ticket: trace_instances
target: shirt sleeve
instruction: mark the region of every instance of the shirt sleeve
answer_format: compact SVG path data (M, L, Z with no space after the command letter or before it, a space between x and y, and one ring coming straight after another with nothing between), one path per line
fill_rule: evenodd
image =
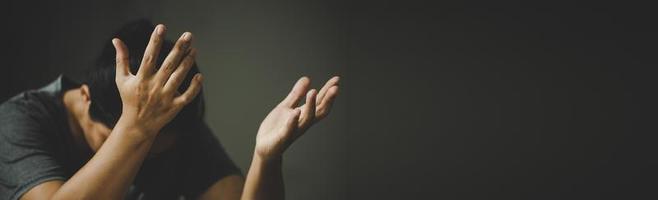
M231 175L237 175L242 176L241 171L230 158L219 141L214 135L205 122L199 125L198 132L188 137L186 141L187 151L185 154L187 158L184 172L185 176L184 183L184 195L188 197L196 198L208 189L211 185L225 177Z
M9 102L0 105L0 199L18 199L26 192L35 186L47 181L54 180L66 180L65 171L63 167L58 163L53 153L54 144L52 144L53 139L47 137L47 128L40 123L40 116L35 113L19 102Z

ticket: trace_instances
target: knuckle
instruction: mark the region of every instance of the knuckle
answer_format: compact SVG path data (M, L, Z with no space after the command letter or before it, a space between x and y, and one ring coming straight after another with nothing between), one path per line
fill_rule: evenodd
M179 97L181 102L186 103L187 103L191 100L190 99L188 96L184 95L183 95Z
M174 69L174 65L170 64L164 64L162 67L164 71L169 72L173 71Z
M303 125L304 125L310 122L311 121L310 117L302 117L300 120L300 124Z
M180 45L179 44L177 49L179 52L177 53L186 53L184 52L188 49L189 45L189 42L185 41L183 41Z
M317 112L316 110L316 115L321 116L325 114L326 112L326 108L322 107L320 108L318 108Z
M144 57L144 61L145 63L149 63L149 64L154 62L155 59L153 55L145 55Z
M291 96L297 98L300 96L300 92L296 90L292 92L291 91Z

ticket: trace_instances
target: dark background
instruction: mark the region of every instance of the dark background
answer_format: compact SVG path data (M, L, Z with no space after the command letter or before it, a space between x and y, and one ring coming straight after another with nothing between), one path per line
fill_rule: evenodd
M194 32L199 53L198 63L206 76L204 89L208 104L207 120L235 161L246 171L250 161L257 127L271 107L283 98L295 80L302 75L309 75L317 87L334 73L342 76L341 94L330 117L312 129L287 152L284 166L287 196L293 199L656 199L657 177L654 172L658 165L655 146L656 58L656 13L650 5L573 3L564 5L480 4L469 6L407 2L299 1L163 1L156 4L144 1L84 1L35 3L15 0L2 3L2 61L0 99L4 100L23 90L43 86L62 72L78 80L111 32L127 21L145 16L168 26L170 39L185 31Z

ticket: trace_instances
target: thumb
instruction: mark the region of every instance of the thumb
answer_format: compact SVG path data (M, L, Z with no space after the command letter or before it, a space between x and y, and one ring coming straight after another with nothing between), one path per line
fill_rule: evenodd
M130 70L128 50L126 46L120 39L116 38L112 39L112 43L115 49L116 53L116 78L122 78L130 74L131 74Z

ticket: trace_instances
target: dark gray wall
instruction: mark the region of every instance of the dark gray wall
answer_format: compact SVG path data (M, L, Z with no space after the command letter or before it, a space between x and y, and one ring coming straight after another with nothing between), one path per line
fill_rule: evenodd
M62 72L76 76L93 58L106 35L125 21L145 16L168 25L171 33L194 31L200 53L198 61L206 77L205 90L208 103L208 122L236 161L245 171L250 161L256 129L268 110L284 96L295 79L302 75L311 75L316 85L335 73L343 76L341 95L330 118L314 128L287 152L285 169L288 199L455 199L618 199L655 198L657 160L655 154L655 66L655 13L646 6L575 4L550 6L512 5L480 5L468 8L446 5L380 2L370 3L322 1L246 2L164 1L154 5L143 2L84 1L49 5L34 5L28 2L12 1L7 9L3 34L11 38L4 54L9 65L4 65L2 99L24 89L41 86Z
M505 8L501 5L470 8L456 8L451 5L418 6L410 3L353 5L349 19L349 69L348 118L349 146L348 172L349 196L355 199L404 199L410 195L444 199L618 199L655 197L650 188L656 186L652 172L657 166L654 131L647 122L656 123L648 102L655 102L655 70L648 66L656 66L652 35L656 33L649 20L655 18L655 14L638 8L629 9L618 5L604 8L583 7Z

